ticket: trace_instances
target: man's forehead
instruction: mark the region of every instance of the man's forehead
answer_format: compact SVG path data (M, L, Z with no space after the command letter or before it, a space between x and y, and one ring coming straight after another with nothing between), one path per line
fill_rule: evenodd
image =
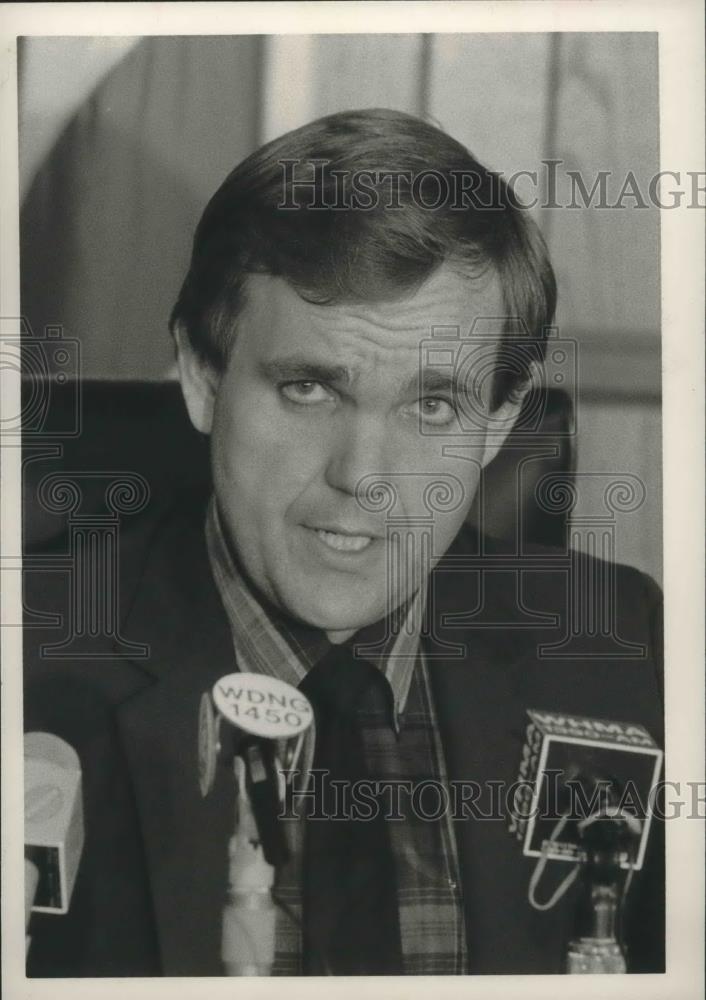
M500 283L493 271L489 270L479 277L469 277L443 265L416 289L397 298L378 302L346 302L320 305L306 300L282 278L269 275L252 275L247 278L245 314L259 325L291 337L301 334L330 334L332 338L342 337L352 343L358 338L372 348L378 346L392 350L414 348L425 338L465 339L475 334L490 336L500 332L504 323L503 297Z

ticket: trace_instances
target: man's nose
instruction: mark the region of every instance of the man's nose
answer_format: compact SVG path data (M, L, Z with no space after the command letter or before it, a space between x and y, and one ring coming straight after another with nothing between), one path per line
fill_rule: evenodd
M360 490L373 473L384 478L385 471L391 471L389 462L390 454L389 430L384 420L371 416L347 415L330 440L330 451L326 467L326 481L330 487L353 496L360 496Z

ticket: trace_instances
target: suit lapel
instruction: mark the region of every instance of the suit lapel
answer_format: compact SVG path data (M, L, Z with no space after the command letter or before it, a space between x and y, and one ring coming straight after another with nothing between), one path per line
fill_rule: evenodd
M533 651L539 639L536 628L507 626L524 613L518 609L514 581L509 573L487 573L482 585L475 570L448 572L442 560L435 572L435 632L445 643L462 647L464 656L429 660L429 669L450 782L479 794L469 817L454 821L462 883L470 969L475 973L519 973L560 971L567 920L565 906L539 915L527 902L528 884L535 860L523 857L521 847L508 830L506 791L517 778L527 721L526 708L545 704L529 679L532 675ZM449 624L473 607L479 608L474 623Z
M204 800L198 782L198 714L201 695L222 675L235 669L231 635L210 571L203 533L203 518L177 514L161 529L152 546L123 634L150 644L149 658L139 664L146 673L146 687L118 708L118 721L133 782L149 873L164 975L221 975L219 952L221 913L227 882L227 843L234 826L234 792L232 774L220 766L214 788Z

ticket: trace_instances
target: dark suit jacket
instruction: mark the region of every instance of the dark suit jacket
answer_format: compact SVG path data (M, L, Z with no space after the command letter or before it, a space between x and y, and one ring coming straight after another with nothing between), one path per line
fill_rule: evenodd
M40 649L66 635L70 577L63 572L26 571L26 604L29 612L58 613L57 627L27 627L25 649L25 728L53 731L76 747L83 767L86 841L70 913L64 917L34 915L28 974L38 976L219 975L220 915L226 876L226 844L234 826L232 776L220 773L214 791L204 800L199 793L197 769L197 717L200 694L234 666L231 633L210 572L203 534L203 506L189 500L158 517L152 514L124 535L120 547L121 639L149 645L147 658L116 659L111 643L85 635L62 659ZM646 645L649 655L620 659L604 656L598 644L590 657L544 658L536 650L542 642L558 642L566 625L567 575L549 549L530 555L519 587L515 568L502 569L502 551L465 528L433 573L430 594L434 632L428 643L430 670L451 781L513 781L517 775L528 707L643 723L661 743L659 590L651 580L626 566L616 569L617 631L623 640ZM475 973L560 973L576 900L572 891L552 910L539 914L527 902L528 881L535 864L508 833L506 819L468 819L456 822L471 970ZM645 870L636 877L628 919L631 972L663 970L663 848L659 824L654 824ZM497 569L482 575L467 560L481 548ZM567 874L566 865L553 861L543 893ZM582 569L596 573L605 566L581 556Z

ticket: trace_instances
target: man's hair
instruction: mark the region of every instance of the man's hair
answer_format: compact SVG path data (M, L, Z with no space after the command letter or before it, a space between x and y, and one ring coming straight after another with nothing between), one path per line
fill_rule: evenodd
M196 230L189 269L170 319L170 330L183 326L197 355L219 370L225 366L246 297L247 275L261 273L284 278L305 301L322 304L393 300L413 291L444 263L472 278L493 268L500 281L506 315L503 329L515 339L519 328L536 344L539 358L556 305L556 283L542 235L500 175L484 168L468 150L434 125L408 114L384 109L338 112L290 132L256 150L230 173L206 207ZM494 375L492 406L498 406L526 378L526 366L505 361Z

